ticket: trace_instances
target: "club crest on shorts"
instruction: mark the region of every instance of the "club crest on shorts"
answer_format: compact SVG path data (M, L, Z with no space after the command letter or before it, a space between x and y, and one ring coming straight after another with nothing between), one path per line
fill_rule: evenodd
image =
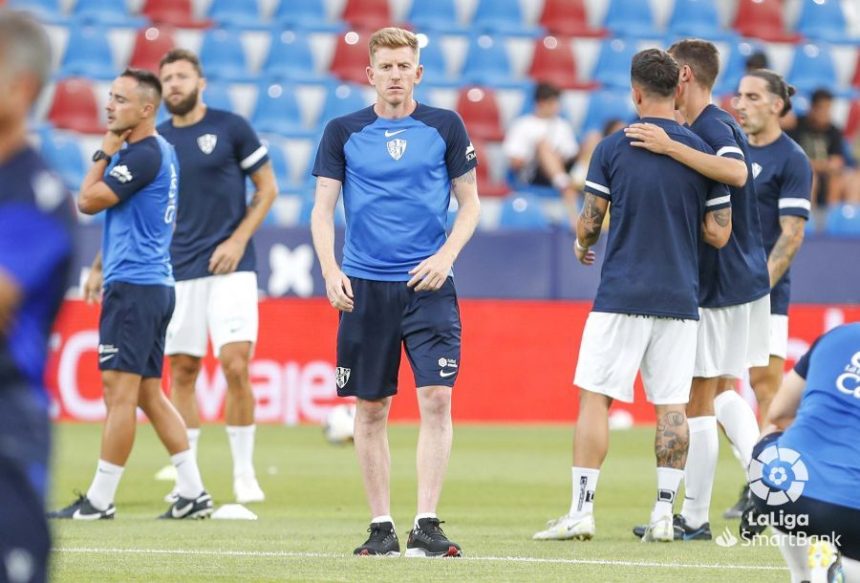
M343 389L348 382L350 377L351 372L351 368L337 367L336 370L336 384L338 388Z
M395 160L399 160L405 152L407 145L407 141L403 139L394 139L387 142L387 147L389 155Z
M202 152L208 155L212 153L217 143L217 136L214 134L205 134L198 137L197 140L198 145Z

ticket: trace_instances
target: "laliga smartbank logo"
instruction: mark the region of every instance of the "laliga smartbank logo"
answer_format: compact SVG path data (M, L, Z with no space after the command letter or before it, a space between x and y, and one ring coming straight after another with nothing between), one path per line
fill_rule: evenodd
M796 501L802 493L808 477L808 471L798 452L789 448L772 445L763 450L758 456L751 461L749 468L750 491L759 498L765 501L768 506L780 506L792 501Z

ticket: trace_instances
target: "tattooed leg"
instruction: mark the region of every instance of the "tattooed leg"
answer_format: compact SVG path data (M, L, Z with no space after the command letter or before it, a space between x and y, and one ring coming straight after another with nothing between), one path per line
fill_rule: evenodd
M685 405L656 405L657 423L655 441L655 450L657 466L683 470L686 464L689 436L687 421L685 413Z

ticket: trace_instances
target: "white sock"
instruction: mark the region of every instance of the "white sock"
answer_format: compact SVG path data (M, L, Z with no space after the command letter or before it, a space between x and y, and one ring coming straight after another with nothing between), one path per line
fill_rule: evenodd
M201 432L201 428L187 428L187 436L190 448L193 456L197 459L197 447Z
M843 556L842 561L843 570L846 582L850 583L860 581L860 561L848 558Z
M191 499L196 499L204 490L202 481L195 457L191 449L190 449L171 456L171 460L177 471L176 487L179 494L182 498Z
M569 514L571 516L584 515L593 513L593 502L600 471L599 469L587 468L572 466L572 499Z
M791 583L802 583L810 579L810 573L808 563L808 545L799 543L798 539L789 536L781 532L775 531L773 534L777 535L778 545L779 549L790 572Z
M371 520L371 524L385 523L388 522L392 524L392 529L394 526L394 522L392 516L388 515L383 515L375 517Z
M686 464L684 472L685 490L685 496L681 512L690 527L697 528L709 520L709 509L718 457L719 447L716 418L712 416L688 418L689 434L689 446Z
M94 507L99 510L105 510L114 502L115 494L124 470L124 467L112 464L100 459L97 465L97 470L86 496Z
M234 475L234 479L243 476L255 476L255 472L253 466L253 453L254 447L255 425L250 425L246 426L226 426L233 459Z
M715 399L714 404L716 419L723 427L728 438L737 449L741 457L745 472L751 460L752 451L760 435L760 431L755 415L747 402L735 391L729 390L718 395Z
M684 470L664 467L657 467L657 483L658 489L656 502L651 514L651 523L667 515L671 516L673 511L673 504L682 479L684 476Z
M414 524L414 528L418 528L418 522L420 519L431 518L437 518L437 517L436 513L419 513L415 515Z

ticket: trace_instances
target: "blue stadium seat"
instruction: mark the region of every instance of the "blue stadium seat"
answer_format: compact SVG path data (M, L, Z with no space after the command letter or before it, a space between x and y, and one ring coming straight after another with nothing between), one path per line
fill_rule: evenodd
M499 88L519 88L527 84L522 80L518 80L514 78L506 45L503 38L482 34L471 39L461 75L461 82L466 85L478 85Z
M850 42L857 43L860 39L847 35L847 24L840 0L803 0L801 9L797 24L796 31L811 40L835 43Z
M413 0L406 20L413 25L416 32L442 32L448 34L466 34L470 31L469 27L458 24L458 16L454 0Z
M538 199L529 194L523 193L512 193L503 200L499 222L499 229L518 230L540 230L549 228L550 223L543 210Z
M49 131L41 132L41 153L62 178L66 187L75 193L79 190L87 169L79 144L77 139L69 135Z
M642 38L657 38L661 36L654 23L654 19L649 2L640 0L611 0L604 21L603 26L611 31L614 36Z
M473 30L498 35L536 36L543 34L543 28L526 24L519 0L479 0L471 24Z
M200 59L205 65L207 78L224 81L235 82L251 82L254 76L250 73L239 33L233 29L225 28L209 29L204 33L202 45L200 51Z
M304 127L301 114L295 94L295 87L290 84L272 83L267 82L259 85L257 100L255 109L251 122L255 129L260 132L277 134L283 136L308 138L314 136L315 132Z
M581 135L593 131L602 131L606 123L612 119L620 119L626 121L632 120L636 116L630 97L629 91L615 90L602 90L590 93L588 105L580 131Z
M77 0L72 13L75 19L80 22L93 23L114 27L130 27L139 28L148 23L146 19L133 16L129 13L125 3L114 0Z
M603 40L597 60L591 77L605 87L623 88L630 88L630 68L633 56L637 53L637 45L635 41L615 38Z
M729 54L727 61L720 74L716 82L715 89L715 95L722 95L735 93L744 74L746 69L746 60L753 54L757 52L764 51L764 45L758 41L746 39L743 39L733 45Z
M318 124L321 128L330 120L340 116L345 115L366 107L371 104L365 98L362 86L349 84L342 84L328 90Z
M260 29L266 27L260 17L260 8L257 0L212 0L208 10L208 18L215 22L219 26L229 26L244 29Z
M309 31L330 32L342 31L345 27L343 22L329 20L326 11L326 3L319 0L280 0L273 17L275 21L284 26L293 27Z
M283 29L273 32L269 51L263 67L263 72L272 80L280 79L306 83L322 83L327 82L332 78L325 73L321 73L316 70L312 52L307 36L304 32L291 29Z
M29 12L42 22L48 24L63 24L67 19L63 12L60 0L9 0L7 8Z
M843 204L841 205L836 205L829 209L826 218L826 233L833 236L842 237L860 238L860 204Z
M716 0L676 0L668 25L668 33L675 36L688 38L692 37L713 40L724 40L734 37L734 34L723 29L721 25L716 5Z
M799 92L810 93L816 89L822 87L828 88L836 94L842 96L852 93L844 88L839 89L835 66L831 51L828 45L824 44L804 43L796 47L792 64L787 77L787 81L796 87Z
M210 107L223 110L234 111L234 105L230 93L228 84L216 81L207 81L206 87L202 95L204 102Z
M263 139L262 142L266 145L274 173L278 183L279 192L288 192L293 185L289 165L286 154L280 144L274 141Z
M107 29L101 26L82 25L70 27L70 33L59 73L60 77L84 77L97 80L113 80L119 71L113 61L113 57L107 36Z
M441 43L441 34L428 37L427 44L421 47L420 52L420 61L424 68L424 77L422 82L438 86L454 86L459 85L459 80L452 80L448 73L447 62Z

